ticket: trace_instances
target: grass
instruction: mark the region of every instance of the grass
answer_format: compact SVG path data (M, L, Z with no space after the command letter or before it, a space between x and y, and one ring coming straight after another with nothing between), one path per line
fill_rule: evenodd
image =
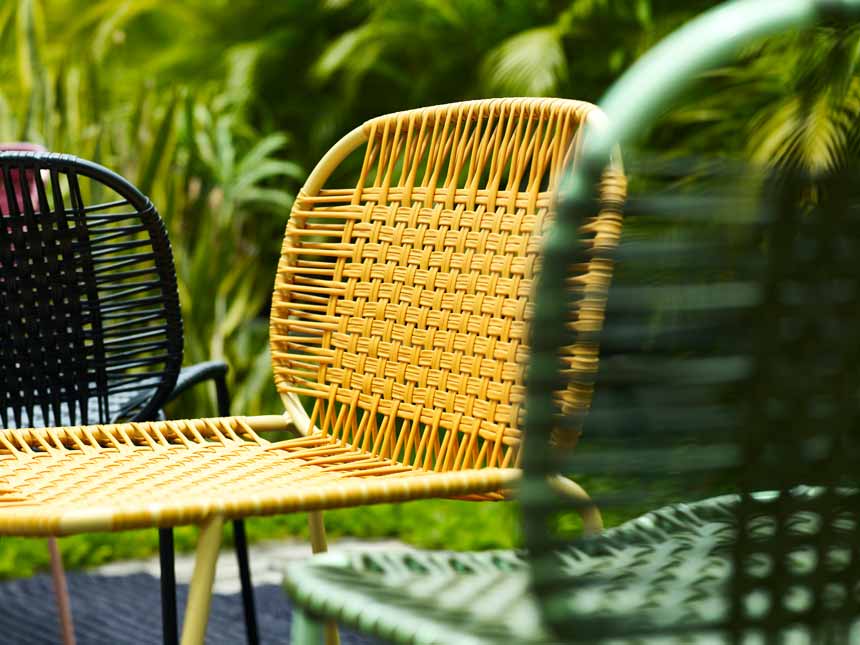
M508 548L515 546L519 539L517 507L515 503L480 503L449 500L428 500L397 505L388 504L331 511L325 514L326 526L330 540L346 536L357 538L398 538L419 548L446 548L458 550ZM65 565L70 569L92 567L116 560L147 558L157 553L157 531L148 529L115 533L93 533L63 538L59 541ZM49 567L49 558L45 540L28 538L4 537L0 539L0 578L28 577ZM248 536L252 542L264 540L307 537L307 522L305 513L250 519L246 522ZM181 527L175 530L175 545L180 552L193 551L196 542L197 528ZM224 542L229 544L232 539L230 528L225 528Z

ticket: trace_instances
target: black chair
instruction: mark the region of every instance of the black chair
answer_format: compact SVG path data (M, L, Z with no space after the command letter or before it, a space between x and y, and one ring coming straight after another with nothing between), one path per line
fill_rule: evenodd
M0 422L4 428L45 427L163 419L163 407L188 388L211 380L215 383L219 416L229 416L229 396L225 378L228 367L223 361L211 361L182 368L183 330L172 251L163 222L151 201L124 178L101 166L69 155L21 151L0 153L0 329L6 340L0 345ZM164 643L178 643L172 528L159 529ZM233 526L241 579L248 643L257 644L258 638L244 524L239 519Z

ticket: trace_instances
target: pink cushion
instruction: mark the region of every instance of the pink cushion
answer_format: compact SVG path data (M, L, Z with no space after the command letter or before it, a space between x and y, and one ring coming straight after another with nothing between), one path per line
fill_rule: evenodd
M22 142L12 142L8 143L0 143L0 151L24 151L43 152L47 150L41 145ZM0 213L4 216L9 216L10 212L5 180L2 171L0 171ZM18 171L14 170L10 172L10 180L14 187L19 212L23 211L24 207L23 195L20 190L20 179ZM33 171L27 171L27 182L29 186L30 198L35 210L39 211L39 201L37 188Z

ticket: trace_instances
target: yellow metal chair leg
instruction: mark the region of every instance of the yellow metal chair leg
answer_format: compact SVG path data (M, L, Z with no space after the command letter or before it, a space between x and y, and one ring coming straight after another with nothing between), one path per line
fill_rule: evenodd
M212 516L201 527L196 551L195 562L183 624L181 640L181 645L203 645L204 641L210 608L212 589L222 534L222 529L224 521L222 516Z
M313 554L323 553L327 551L327 542L323 516L323 511L312 511L308 513L309 530L312 549Z
M72 645L76 643L68 589L60 551L56 537L49 537L48 542L51 570L61 632L62 645Z
M322 553L327 551L327 543L323 515L323 511L313 511L308 513L310 539L311 541L312 550L314 554ZM325 645L340 645L339 636L336 622L332 621L328 621L325 625Z

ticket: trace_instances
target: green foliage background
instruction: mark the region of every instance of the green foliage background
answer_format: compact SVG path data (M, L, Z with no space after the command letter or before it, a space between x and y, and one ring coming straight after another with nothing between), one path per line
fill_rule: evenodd
M228 360L235 411L249 414L278 411L267 350L267 310L282 234L293 196L314 164L340 136L368 118L391 111L463 99L505 95L559 95L596 101L616 76L661 35L710 2L698 0L680 11L656 0L536 0L347 0L268 2L253 0L4 0L0 5L0 140L27 140L99 162L130 178L151 197L167 222L175 252L186 331L186 363L216 358ZM185 417L213 411L211 393L192 395L172 411Z
M234 413L278 413L267 348L267 311L282 234L295 192L316 161L337 138L367 118L391 111L457 100L502 95L554 95L597 101L617 76L662 36L716 2L705 0L295 0L280 2L245 0L0 0L0 140L26 140L103 163L133 180L154 201L168 225L175 252L186 333L186 363L221 357L229 363ZM826 27L809 36L793 34L749 48L738 64L708 76L651 136L651 141L677 154L693 152L744 154L761 161L825 168L839 164L860 145L860 88L856 68L860 52L858 31ZM515 509L509 504L475 505L453 502L427 503L330 513L327 521L334 534L401 536L423 546L487 547L511 545L516 539ZM155 547L152 531L108 536L83 536L62 541L67 561L77 566L148 553ZM0 575L21 574L46 563L46 552L37 541L5 540L0 552ZM252 521L252 538L302 533L303 517ZM177 416L203 416L214 412L214 392L188 393L170 412ZM191 545L191 533L180 533L180 546Z

